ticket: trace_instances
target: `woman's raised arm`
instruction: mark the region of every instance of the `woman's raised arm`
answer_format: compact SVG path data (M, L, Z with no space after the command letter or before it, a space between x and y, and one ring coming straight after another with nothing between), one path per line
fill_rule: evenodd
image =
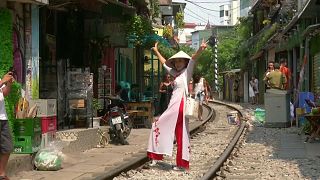
M167 61L166 60L161 54L158 50L158 42L156 42L154 47L152 49L156 55L159 59L162 64L163 64Z
M207 43L203 40L205 39L203 39L201 44L199 48L196 53L192 55L192 60L196 60L198 57L202 52L203 51L206 49L207 45Z

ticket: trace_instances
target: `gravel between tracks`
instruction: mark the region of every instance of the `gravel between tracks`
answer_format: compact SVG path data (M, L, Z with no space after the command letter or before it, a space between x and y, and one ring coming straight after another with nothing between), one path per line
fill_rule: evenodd
M132 170L122 174L114 179L116 180L129 179L184 179L198 179L212 166L213 162L217 159L227 146L231 140L238 127L234 125L228 125L227 120L227 113L232 110L226 107L226 106L214 104L210 104L216 112L216 119L212 122L208 122L205 129L191 138L191 150L190 171L189 173L176 171L172 171L172 165L175 165L175 156L176 148L173 152L174 156L170 157L166 156L162 162L159 162L157 166L153 167L144 166L134 170Z
M229 172L225 172L225 179L274 179L278 180L287 179L320 179L320 161L319 157L316 159L294 157L283 158L283 153L291 153L292 149L288 149L287 152L280 150L281 144L281 137L286 136L294 135L298 134L299 129L295 128L289 128L285 129L273 128L254 127L244 138L244 142L237 153L236 157L231 161L229 168ZM220 180L224 178L216 178Z

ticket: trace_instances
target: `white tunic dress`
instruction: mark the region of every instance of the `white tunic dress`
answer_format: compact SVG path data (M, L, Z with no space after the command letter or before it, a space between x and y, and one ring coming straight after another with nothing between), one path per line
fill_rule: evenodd
M149 143L147 151L151 153L172 156L173 144L175 134L175 130L177 122L179 111L180 104L183 98L184 100L183 121L182 132L182 159L189 162L190 156L189 128L188 121L184 116L186 105L185 107L187 82L191 81L190 80L192 75L195 62L194 60L190 60L186 69L182 70L180 74L173 69L169 67L164 64L165 69L172 75L176 77L174 81L174 87L171 99L167 109L164 112L152 125L152 127L149 139Z

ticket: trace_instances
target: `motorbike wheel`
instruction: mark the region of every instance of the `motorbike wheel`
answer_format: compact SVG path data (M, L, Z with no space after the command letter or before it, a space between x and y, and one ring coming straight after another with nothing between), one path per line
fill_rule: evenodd
M129 143L125 140L123 132L120 130L118 130L118 134L120 142L122 145L128 145Z
M126 119L126 123L125 128L123 133L124 135L125 140L130 134L133 127L133 122L131 118L129 117L130 118Z
M119 142L123 145L128 145L128 143L125 139L123 132L123 129L122 131L121 127L120 128L116 127L117 129L117 133L119 140ZM117 126L121 126L120 124L115 125Z

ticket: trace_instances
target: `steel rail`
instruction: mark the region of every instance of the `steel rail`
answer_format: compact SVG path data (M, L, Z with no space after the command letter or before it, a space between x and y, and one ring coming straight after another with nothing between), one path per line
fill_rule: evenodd
M111 180L115 177L119 175L124 172L126 172L130 170L135 169L148 162L149 160L148 156L147 158L147 153L142 153L144 154L139 155L134 159L133 159L125 164L122 164L103 174L97 177L93 178L95 180ZM192 135L194 133L201 127L212 119L214 118L215 120L215 113L214 109L209 106L205 104L202 104L208 109L209 113L208 115L201 123L194 127L190 127L190 134Z
M241 123L237 131L237 132L231 141L228 146L221 155L218 159L213 165L201 179L202 180L210 180L217 176L217 173L226 161L230 156L231 153L236 145L242 134L245 128L245 124L242 120ZM239 116L243 116L240 110L239 111L236 107L229 105L228 104L216 101L211 101L211 102L227 106L228 107L237 111L241 115Z

